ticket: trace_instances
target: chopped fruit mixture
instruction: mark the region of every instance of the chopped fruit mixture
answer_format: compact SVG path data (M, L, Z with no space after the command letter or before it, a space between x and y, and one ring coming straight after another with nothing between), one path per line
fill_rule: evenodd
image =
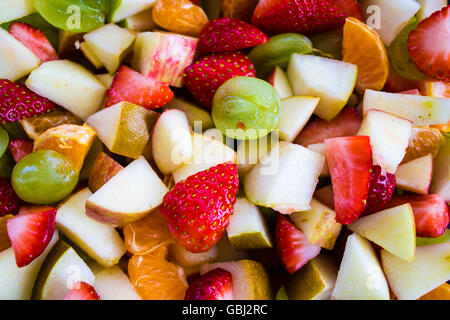
M131 0L87 1L15 0L13 6L0 5L0 300L192 300L242 300L450 300L450 5L444 0ZM78 18L67 15L75 9Z

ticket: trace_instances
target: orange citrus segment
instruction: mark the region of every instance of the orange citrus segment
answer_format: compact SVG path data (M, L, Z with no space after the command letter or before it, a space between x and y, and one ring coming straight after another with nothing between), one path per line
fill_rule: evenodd
M362 93L366 89L381 90L386 82L389 71L389 62L386 49L378 33L364 23L353 17L348 17L344 25L343 38L342 47L343 61L358 65L358 75L356 85L357 91Z
M420 298L418 299L421 300L450 300L450 284L446 283L445 283L431 291Z
M0 252L11 247L11 243L7 233L6 223L8 219L13 217L13 215L5 215L7 216L0 217Z
M406 163L417 158L424 156L430 153L434 156L436 155L440 147L445 143L445 139L441 132L438 129L429 127L413 127L410 137L409 142L404 159L403 158L402 163Z
M258 2L258 0L221 0L221 7L224 17L230 17L240 19L245 21L249 21Z

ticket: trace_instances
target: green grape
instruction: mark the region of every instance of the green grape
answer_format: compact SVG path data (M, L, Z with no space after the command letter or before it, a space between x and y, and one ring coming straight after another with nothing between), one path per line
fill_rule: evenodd
M7 150L9 142L9 136L7 132L4 129L0 128L0 157L2 157L5 153L6 149Z
M313 49L311 41L306 37L300 34L292 33L284 33L286 34L281 34L271 37L267 43L259 45L252 49L248 56L253 63L255 67L258 77L264 78L277 66L285 70L293 53L305 54L312 53Z
M10 178L15 164L15 162L9 150L8 149L0 159L0 177Z
M12 185L15 191L20 198L25 201L34 204L51 204L60 201L70 194L77 184L78 180L78 172L70 160L63 155L53 150L41 150L32 153L21 159L16 165L13 170L11 178Z
M343 34L342 29L338 29L332 31L320 33L310 36L310 39L314 48L320 52L330 55L334 58L340 60L342 59L342 44Z
M35 4L36 8L43 18L56 27L73 33L88 32L98 28L104 25L106 17L109 11L110 1L100 0L35 0Z
M416 237L416 245L418 246L422 246L426 245L442 243L446 242L450 242L450 229L446 229L446 232L442 235L436 238L432 238Z
M215 95L213 100L212 115L213 120L217 128L228 137L240 140L255 139L265 136L271 132L278 123L281 111L281 104L278 92L267 82L256 78L248 77L235 77L228 80L220 86Z

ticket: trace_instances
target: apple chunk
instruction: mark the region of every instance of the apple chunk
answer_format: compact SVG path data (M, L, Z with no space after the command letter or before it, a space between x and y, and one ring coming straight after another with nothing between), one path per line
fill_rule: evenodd
M450 203L450 139L446 139L446 144L440 148L439 152L434 160L434 172L433 174L431 192L434 194L440 194L443 199L448 203Z
M26 16L36 11L35 5L34 4L34 0L11 0L7 1L0 1L0 24L18 19ZM4 44L2 41L2 45Z
M290 97L294 95L292 89L291 84L290 84L286 74L280 67L276 66L272 73L269 75L266 81L270 83L276 90L279 94L280 95L280 99L284 99Z
M109 15L108 20L112 22L118 22L126 18L134 15L140 12L151 8L156 0L111 0L111 6Z
M123 169L123 166L110 157L104 153L100 152L97 157L93 165L89 176L88 185L91 191L95 192L99 189L120 171Z
M98 272L95 272L95 281L94 288L99 296L101 300L143 300L137 293L126 274L117 266L109 268L105 268Z
M433 173L433 158L431 154L415 159L409 162L403 164L398 167L395 174L396 180L396 186L402 189L416 193L425 195L428 194Z
M307 146L307 148L313 151L324 155L325 157L326 155L326 148L325 143L314 143L316 144L311 144ZM321 171L320 176L321 177L325 177L330 176L330 173L328 165L326 158L324 164L324 165Z
M179 98L175 97L163 108L170 109L177 109L185 112L189 123L191 127L195 129L194 131L197 132L203 131L214 127L213 121L210 113L193 103L186 100Z

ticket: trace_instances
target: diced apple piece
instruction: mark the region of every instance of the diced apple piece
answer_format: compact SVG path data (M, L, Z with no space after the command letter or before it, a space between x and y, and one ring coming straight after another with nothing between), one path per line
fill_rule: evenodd
M114 78L113 76L107 73L105 74L100 74L96 75L97 79L106 87L104 88L110 88L111 84L112 85Z
M390 297L388 285L382 269L374 250L369 242L357 234L352 234L347 239L343 258L339 269L335 286L331 298L333 300L389 300Z
M385 250L381 250L381 259L384 271L386 275L392 290L397 299L402 300L415 300L432 290L446 282L450 279L450 242L435 244L417 247L415 258L411 263L399 258Z
M102 62L93 52L87 44L86 42L82 42L79 46L80 46L80 50L82 51L84 55L89 61L96 69L100 69L103 67L103 63Z
M251 140L241 140L237 148L238 168L239 176L242 177L247 173L248 173L253 166L257 164L271 151L272 147L279 143L278 136L272 132L272 134L255 139Z
M120 171L123 169L123 166L110 157L104 153L100 152L97 157L92 167L89 177L88 183L89 187L92 192L96 192L100 188Z
M204 252L194 253L189 251L182 246L176 243L170 245L170 254L172 258L175 262L183 267L190 267L199 266L206 263L214 262L218 255L219 254L217 245L215 245L209 250Z
M433 173L433 158L431 154L418 158L406 163L399 166L395 174L396 180L396 186L404 190L410 191L416 193L425 195L428 194ZM446 164L449 166L450 162Z
M286 142L279 142L279 148L272 149L270 154L263 158L260 163L254 166L249 173L245 176L244 183L245 192L249 200L258 205L271 208L284 214L288 214L298 211L303 211L311 209L310 204L314 190L317 184L319 175L324 163L324 156L301 146ZM265 167L267 163L271 165Z
M110 13L108 19L109 21L114 22L118 22L126 18L134 15L140 12L151 8L156 0L112 0L111 3Z
M99 109L106 93L106 89L102 83L90 72L82 66L68 60L57 60L44 63L32 72L25 83L29 89L61 106L74 114L84 120Z
M325 148L325 143L315 143L317 144L312 144L307 146L308 149L321 154L325 156L326 155ZM329 169L328 164L325 157L324 165L319 176L322 177L330 176L330 173Z
M446 144L440 148L439 152L434 160L434 170L431 189L431 193L435 194L439 194L447 203L450 203L450 139L446 139Z
M332 120L342 109L346 104L355 87L357 75L357 66L352 64L337 60L310 55L293 54L288 66L287 73L295 95L305 95L319 97L320 101L314 112L318 116L328 121Z
M296 227L300 229L306 236L309 242L320 246L331 251L341 230L341 224L337 223L335 219L336 215L334 211L315 199L312 199L311 204L311 209L307 211L295 212L290 215L289 216Z
M162 82L167 82L172 86L179 87L183 87L183 74L186 67L190 65L193 61L198 39L177 34L160 32L144 32L138 34L134 45L134 52L132 62L133 69L137 70L144 75L148 75Z
M270 83L276 90L279 94L280 95L280 99L284 99L290 97L294 95L290 84L286 74L280 67L276 66L274 70L268 77L266 81Z
M101 300L143 300L137 293L126 274L117 266L115 266L110 268L106 268L95 274L95 281L94 288L99 296Z
M360 128L357 135L364 136L369 136L372 149L374 162L389 173L394 174L406 153L412 128L412 123L408 120L391 113L373 109L372 110L368 110L364 117Z
M153 19L152 11L153 7L149 9L145 10L134 15L128 17L123 20L120 24L122 26L130 30L132 30L138 32L142 32L151 30L157 28L157 26Z
M213 121L211 117L210 113L201 108L197 105L193 103L180 98L174 97L164 108L171 109L178 109L185 112L189 122L190 126L195 129L202 129L193 131L197 132L203 131L214 127ZM201 125L201 128L198 127Z
M310 118L319 102L320 98L300 96L293 96L288 98L281 100L281 115L278 123L276 127L279 131L280 139L289 142L293 142Z
M443 98L429 97L418 95L403 94L397 93L391 93L367 89L364 94L363 107L363 114L365 114L371 109L376 109L392 113L409 120L412 121L414 126L430 125L439 124L444 124L450 121L450 98Z
M428 17L433 13L437 11L439 11L443 8L447 6L447 1L445 0L417 0L420 6L420 8L416 15L417 18L419 22Z
M26 16L36 11L34 4L34 0L10 0L6 1L0 1L0 24L18 19ZM4 45L3 41L1 45ZM16 61L21 61L20 59Z

